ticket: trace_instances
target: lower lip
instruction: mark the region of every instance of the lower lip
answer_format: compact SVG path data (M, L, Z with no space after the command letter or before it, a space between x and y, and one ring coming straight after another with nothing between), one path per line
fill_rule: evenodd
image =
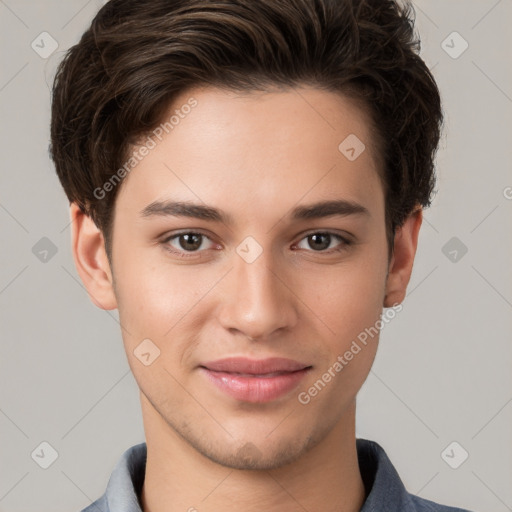
M278 399L293 390L310 370L309 367L299 371L284 373L270 377L261 377L257 376L251 377L243 376L238 374L213 371L203 367L201 369L206 375L208 379L222 391L236 399L242 401L254 403L263 403Z

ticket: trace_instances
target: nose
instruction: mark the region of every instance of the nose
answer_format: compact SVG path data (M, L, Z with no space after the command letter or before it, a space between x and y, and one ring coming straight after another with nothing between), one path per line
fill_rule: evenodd
M295 326L298 319L297 308L299 300L293 291L293 282L279 270L272 261L271 250L266 250L251 264L234 253L234 267L224 280L222 293L223 297L218 318L222 326L232 334L251 338L256 341L261 340L271 339L272 335L279 335Z

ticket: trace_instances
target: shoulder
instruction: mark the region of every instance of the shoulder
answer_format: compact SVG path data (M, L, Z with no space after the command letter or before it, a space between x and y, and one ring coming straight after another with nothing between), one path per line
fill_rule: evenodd
M414 508L410 511L419 512L471 512L468 510L444 505L410 494L409 493L409 497Z
M106 489L103 495L80 512L142 512L139 501L139 497L142 487L145 475L145 470L147 451L146 443L141 443L127 449L122 455L115 466L112 472Z
M109 512L110 510L108 506L106 494L104 494L98 499L82 510L79 512Z
M358 438L356 442L360 472L365 486L367 497L360 512L377 512L391 510L395 512L472 512L468 510L444 505L419 497L408 492L383 448L375 441Z

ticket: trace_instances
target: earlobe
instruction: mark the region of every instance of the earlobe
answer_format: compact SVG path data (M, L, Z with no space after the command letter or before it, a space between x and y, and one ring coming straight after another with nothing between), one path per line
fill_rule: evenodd
M103 235L91 218L80 209L76 203L72 203L70 207L72 236L72 251L75 264L78 273L87 291L92 302L101 309L109 310L117 308L117 304L114 292L112 274L106 253Z
M402 226L397 229L394 240L394 250L393 255L390 261L389 270L386 283L386 292L384 302L384 307L390 307L402 303L405 297L407 288L411 275L417 247L419 231L422 221L422 211L420 207L410 214Z

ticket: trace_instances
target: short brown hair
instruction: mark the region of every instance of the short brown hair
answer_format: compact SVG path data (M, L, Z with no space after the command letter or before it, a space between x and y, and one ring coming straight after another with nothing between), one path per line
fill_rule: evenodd
M414 33L414 10L411 4L400 5L392 0L111 0L103 6L77 44L70 48L58 68L53 87L50 154L67 197L92 218L105 237L107 254L110 258L114 207L118 186L100 200L93 191L105 184L123 164L131 147L141 136L158 126L174 98L193 86L208 85L242 91L268 90L274 87L309 85L346 95L359 103L369 113L374 144L377 148L386 200L386 229L391 252L395 230L418 205L429 206L435 183L434 163L443 119L439 92L432 75L419 55L420 43Z

